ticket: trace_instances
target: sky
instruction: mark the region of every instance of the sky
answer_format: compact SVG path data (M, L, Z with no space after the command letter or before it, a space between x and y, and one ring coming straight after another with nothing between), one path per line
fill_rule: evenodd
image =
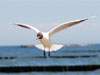
M44 32L49 30L56 25L58 25L61 23L62 23L74 20L86 18L88 18L90 19L89 20L79 24L79 25L74 26L59 33L58 33L52 37L52 42L57 43L68 44L66 45L73 44L80 44L82 45L87 44L91 44L100 43L100 0L0 0L0 45L24 45L33 44L37 44L38 42L36 39L36 34L32 31L18 27L14 24L16 23L29 24L39 29L39 30ZM94 18L90 18L91 16L97 16Z

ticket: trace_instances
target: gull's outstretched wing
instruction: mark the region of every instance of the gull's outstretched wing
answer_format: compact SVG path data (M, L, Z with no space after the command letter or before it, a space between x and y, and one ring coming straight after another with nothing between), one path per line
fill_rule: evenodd
M39 30L34 27L30 25L22 24L16 24L16 25L27 29L31 29L35 31L36 33L41 32Z
M53 28L48 32L50 36L58 32L68 28L75 25L87 20L89 20L87 18L85 19L77 20L66 23L56 26Z

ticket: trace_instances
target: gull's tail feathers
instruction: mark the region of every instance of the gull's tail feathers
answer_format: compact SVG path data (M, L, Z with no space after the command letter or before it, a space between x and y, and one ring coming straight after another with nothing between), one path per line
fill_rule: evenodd
M62 48L64 47L64 45L58 44L52 44L51 48L50 49L48 48L43 48L45 47L41 44L36 45L34 46L37 47L39 49L44 51L45 49L46 52L50 52L57 51Z

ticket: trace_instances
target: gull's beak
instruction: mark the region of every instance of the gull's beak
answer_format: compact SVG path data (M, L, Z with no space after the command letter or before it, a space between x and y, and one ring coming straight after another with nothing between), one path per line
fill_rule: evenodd
M38 40L38 37L36 37L36 40Z
M38 40L38 36L37 35L36 40Z

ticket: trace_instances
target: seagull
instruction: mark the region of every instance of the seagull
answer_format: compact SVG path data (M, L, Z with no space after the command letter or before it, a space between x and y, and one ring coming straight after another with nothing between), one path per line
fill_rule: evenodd
M43 51L44 58L45 57L47 57L47 54L45 53L48 53L48 57L50 57L50 52L59 50L60 49L65 46L60 44L55 44L51 43L50 39L52 36L53 35L59 32L64 30L65 29L72 27L70 26L78 25L78 24L87 20L89 19L87 18L84 19L71 21L66 23L60 24L52 28L52 29L47 32L42 32L36 28L30 25L24 24L19 24L21 23L15 25L22 27L23 28L25 28L30 30L34 30L32 31L36 32L37 35L36 36L37 40L41 41L40 42L40 44L34 46L36 47Z

